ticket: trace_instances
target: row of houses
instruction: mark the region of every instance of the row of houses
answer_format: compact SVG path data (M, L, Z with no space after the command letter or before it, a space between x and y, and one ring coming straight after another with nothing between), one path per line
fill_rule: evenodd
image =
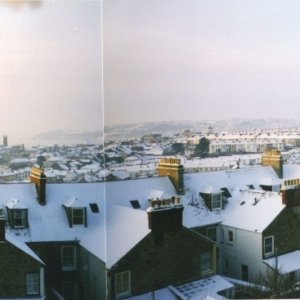
M173 158L162 159L158 166L158 177L110 182L57 184L48 182L43 169L33 168L30 177L31 183L0 185L1 198L0 203L0 268L1 272L0 299L17 299L56 299L144 299L152 295L158 299L197 299L225 297L230 298L234 297L233 279L243 282L254 282L258 275L274 269L290 276L300 282L300 267L298 263L300 254L300 237L298 233L300 218L300 168L295 165L284 165L280 151L267 151L262 158L262 166L202 173L185 173L180 160Z

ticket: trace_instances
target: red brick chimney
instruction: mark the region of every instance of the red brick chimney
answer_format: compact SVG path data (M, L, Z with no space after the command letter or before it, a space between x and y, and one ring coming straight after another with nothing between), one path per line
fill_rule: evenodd
M5 241L5 230L6 218L4 216L0 216L0 242L3 241Z
M38 201L40 205L46 205L46 183L47 179L44 173L44 169L40 168L32 168L30 176L30 179L32 183L35 183L36 188L38 196Z
M288 187L285 187L281 189L282 203L286 205L286 207L290 208L291 207L300 206L300 186L292 186Z
M149 229L151 229L154 234L162 234L170 232L176 232L182 229L182 216L184 207L181 203L180 197L172 197L171 199L155 200L151 200L151 207L147 208L148 217L148 221Z

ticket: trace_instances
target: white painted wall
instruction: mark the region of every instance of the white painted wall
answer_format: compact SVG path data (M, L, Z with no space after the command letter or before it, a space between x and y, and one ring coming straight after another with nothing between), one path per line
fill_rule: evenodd
M241 265L247 265L249 273L249 281L255 281L259 275L259 273L263 273L266 272L267 267L262 261L262 237L261 233L253 232L221 225L220 259L222 267L222 274L231 277L238 279L241 279ZM233 243L230 243L228 239L228 232L229 230L233 231L233 236L234 238ZM224 263L227 258L229 267L227 272Z

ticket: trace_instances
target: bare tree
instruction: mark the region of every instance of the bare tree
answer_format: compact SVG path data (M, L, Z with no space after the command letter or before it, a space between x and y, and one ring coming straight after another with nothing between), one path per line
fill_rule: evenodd
M276 270L269 268L265 275L260 275L254 284L251 284L240 287L237 290L236 297L242 299L242 298L247 299L251 298L254 299L281 299L294 298L299 296L296 287L296 283L294 279L288 274L283 274L280 269Z

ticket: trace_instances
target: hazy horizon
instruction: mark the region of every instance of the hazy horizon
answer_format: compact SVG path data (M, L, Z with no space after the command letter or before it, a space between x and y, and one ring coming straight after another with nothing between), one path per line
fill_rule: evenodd
M91 1L29 1L24 0L20 1L0 1L0 30L1 52L0 61L1 65L0 78L1 103L0 116L0 134L8 135L9 141L20 144L39 133L50 130L101 130L103 126L103 111L101 81L102 67L101 2L97 0Z

